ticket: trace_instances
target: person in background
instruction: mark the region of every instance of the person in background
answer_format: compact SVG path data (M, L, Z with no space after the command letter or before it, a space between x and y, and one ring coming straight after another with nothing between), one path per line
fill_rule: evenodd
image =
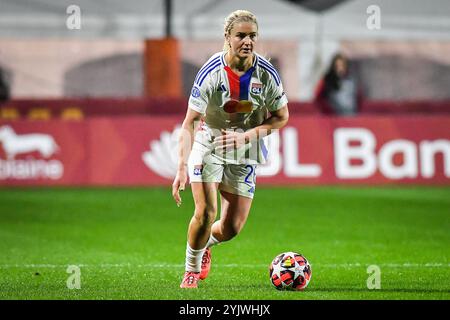
M360 108L361 92L357 79L352 72L348 59L342 54L338 53L333 58L330 67L321 81L320 81L315 94L314 102L320 109L322 113L329 114L333 114L341 116L353 116L357 114Z
M10 98L10 93L8 84L5 78L6 78L2 69L0 67L0 103L8 101Z

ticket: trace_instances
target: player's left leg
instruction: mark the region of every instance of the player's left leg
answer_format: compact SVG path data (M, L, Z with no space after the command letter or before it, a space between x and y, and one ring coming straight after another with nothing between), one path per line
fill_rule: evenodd
M252 198L247 197L226 192L221 190L220 192L221 196L221 212L220 219L213 224L211 231L212 236L219 242L227 241L230 240L239 234L246 222L251 208Z
M247 220L250 210L255 190L256 180L256 165L229 165L225 167L222 182L219 186L221 197L221 214L220 219L213 224L210 240L213 238L219 242L227 241L235 237L240 232Z
M221 242L230 240L236 236L241 231L247 220L250 210L255 189L255 174L256 166L246 165L229 165L225 168L222 182L219 186L221 197L221 212L220 219L213 224L211 228L211 234L207 244L207 249L204 254L202 260L202 266L201 279L205 279L209 273L211 262L211 252L210 247Z
M206 279L211 268L211 248L212 246L221 242L230 240L240 233L246 222L252 203L252 198L236 195L225 191L221 191L221 203L222 211L221 209L220 219L215 222L214 223L211 228L211 234L208 241L205 252L202 258L202 266L200 275L200 279L202 280Z
M220 191L221 195L221 218L212 224L210 238L207 244L207 248L202 257L200 279L203 280L208 276L211 266L211 251L210 247L215 244L232 239L241 231L247 220L251 207L252 199L247 197L237 195L223 191Z

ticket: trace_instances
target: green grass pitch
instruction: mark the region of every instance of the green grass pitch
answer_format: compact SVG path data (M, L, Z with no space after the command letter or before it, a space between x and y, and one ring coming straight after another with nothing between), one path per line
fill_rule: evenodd
M183 270L187 226L193 211L193 202L189 189L183 193L183 205L177 209L167 188L0 188L0 299L269 299L450 299L450 187L334 187L268 188L258 187L248 222L239 236L233 240L213 248L213 263L209 278L201 282L198 290L182 290L179 286ZM304 292L279 292L270 285L267 266L275 256L283 251L296 251L305 255L312 263L312 281ZM369 265L377 265L381 271L381 289L368 290L367 280L370 275L367 271ZM69 289L67 285L69 264L79 266L81 274L81 289Z

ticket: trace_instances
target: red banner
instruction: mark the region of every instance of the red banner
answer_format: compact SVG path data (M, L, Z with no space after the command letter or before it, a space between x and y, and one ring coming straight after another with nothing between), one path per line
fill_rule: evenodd
M389 184L396 183L427 184L450 184L450 116L369 116L349 118L291 116L288 125L279 132L272 134L267 142L269 153L269 162L257 169L258 184ZM0 185L170 185L175 174L177 157L176 146L177 129L183 118L179 116L137 117L92 118L82 121L26 121L0 122Z

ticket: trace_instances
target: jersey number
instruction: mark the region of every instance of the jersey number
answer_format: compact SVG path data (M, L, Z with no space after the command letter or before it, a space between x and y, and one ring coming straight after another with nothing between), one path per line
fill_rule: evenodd
M245 178L244 182L247 184L251 185L255 185L256 181L256 166L248 165L245 168L249 171L246 177Z

